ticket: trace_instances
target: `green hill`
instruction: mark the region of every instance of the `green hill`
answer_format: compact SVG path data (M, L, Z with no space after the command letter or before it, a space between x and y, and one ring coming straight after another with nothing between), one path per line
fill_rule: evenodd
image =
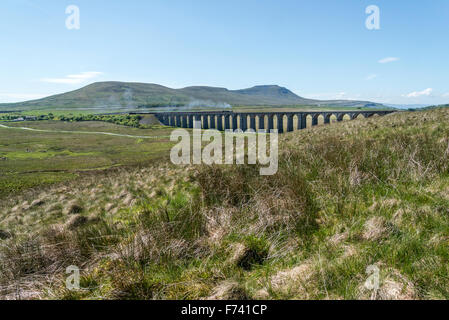
M174 89L155 84L115 82L97 82L73 91L36 100L10 104L0 104L0 110L23 110L46 109L74 109L87 108L108 109L171 106L214 106L221 107L229 105L273 106L296 105L322 105L364 107L384 107L380 104L364 101L347 101L343 100L333 101L322 101L303 98L295 94L286 88L275 85L256 86L248 89L236 90L230 90L223 88L200 86L188 87L180 89Z
M436 109L443 108L449 108L449 104L445 104L443 105L437 105L429 106L422 109L426 110Z

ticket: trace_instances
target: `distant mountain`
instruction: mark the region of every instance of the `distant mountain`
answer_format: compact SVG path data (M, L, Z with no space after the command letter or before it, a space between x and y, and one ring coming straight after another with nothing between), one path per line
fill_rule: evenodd
M432 109L448 108L449 108L449 104L445 104L443 105L437 105L429 106L422 109L426 109L424 110Z
M314 103L314 100L306 99L296 95L288 89L274 85L266 85L262 86L256 86L248 89L236 90L229 90L225 88L218 88L201 86L184 88L177 91L187 96L191 99L193 99L226 103L232 105L273 105L275 106L284 105L307 104Z
M298 96L286 88L275 85L265 85L239 90L230 90L223 88L200 86L196 86L179 89L174 89L155 84L115 82L98 82L73 91L36 100L10 104L0 104L0 110L61 109L95 108L102 109L127 108L143 108L167 106L216 106L220 107L232 105L261 106L287 106L298 105L364 107L385 107L381 104L365 101L336 100L324 101L308 99Z
M394 108L399 109L420 109L425 108L429 106L429 104L390 104L384 103L385 106Z

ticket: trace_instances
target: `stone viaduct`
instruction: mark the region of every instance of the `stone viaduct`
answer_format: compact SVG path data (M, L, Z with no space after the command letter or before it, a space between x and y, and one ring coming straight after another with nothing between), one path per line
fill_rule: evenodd
M232 130L241 129L243 132L249 129L258 130L265 130L278 129L278 133L289 132L303 129L307 127L307 118L311 119L311 126L317 126L319 118L321 116L325 125L331 122L331 117L334 116L337 121L342 121L346 115L351 121L361 115L366 119L375 115L383 116L395 111L337 111L303 112L243 112L221 111L207 111L201 112L169 112L153 113L161 123L168 126L186 128L193 128L194 121L201 122L201 129L215 129L221 131L232 129ZM142 114L136 112L135 114Z

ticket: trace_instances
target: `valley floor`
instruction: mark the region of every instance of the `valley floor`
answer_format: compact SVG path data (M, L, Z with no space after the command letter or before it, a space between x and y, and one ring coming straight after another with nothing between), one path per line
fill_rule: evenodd
M18 129L7 142L1 134L0 146L20 162L0 163L0 170L14 174L31 170L37 163L24 150L41 145L48 168L74 169L107 166L137 158L135 167L121 167L79 176L46 186L39 183L40 188L14 187L0 199L0 296L11 299L449 299L449 110L443 109L423 112L393 114L380 118L360 119L284 134L280 142L279 172L274 176L260 177L258 166L174 166L156 158L150 163L142 161L138 154L158 150L159 142L145 141L138 143L139 149L123 137L103 137L98 157L81 156L100 144L96 136L67 138L49 132L25 144ZM66 287L66 268L72 265L81 268L81 290L70 291ZM57 161L58 155L66 150L79 155L64 154L65 160ZM101 163L90 163L96 158L103 159Z
M35 121L29 122L0 122L0 160L0 193L0 197L8 194L15 193L34 187L38 188L44 185L76 179L87 172L94 173L117 167L148 164L157 159L166 157L171 146L170 139L170 129L158 126L147 129L141 129L126 127L104 122L93 121L89 122Z

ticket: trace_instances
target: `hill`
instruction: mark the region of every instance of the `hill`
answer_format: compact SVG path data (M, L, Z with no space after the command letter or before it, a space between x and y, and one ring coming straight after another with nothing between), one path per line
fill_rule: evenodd
M226 107L230 105L273 106L296 105L319 105L361 107L381 107L383 105L365 101L347 101L343 100L333 101L322 101L303 98L295 94L286 88L275 85L256 86L248 89L236 90L230 90L223 88L200 86L188 87L180 89L174 89L155 84L115 82L97 82L77 90L36 100L10 104L0 104L0 110L62 109L94 108L99 109L136 108L168 106L185 106Z
M442 108L449 108L449 104L446 104L442 105L434 105L423 108L425 110L437 109Z
M158 162L150 167L120 170L89 176L71 183L12 195L0 202L0 296L28 298L89 299L426 299L449 299L449 241L449 109L437 109L420 112L402 112L386 116L337 123L285 134L279 142L279 170L275 176L259 176L259 167L250 165L222 166L177 166ZM81 290L71 292L65 288L66 269L69 264L82 267ZM366 286L367 280L377 273L378 288Z

